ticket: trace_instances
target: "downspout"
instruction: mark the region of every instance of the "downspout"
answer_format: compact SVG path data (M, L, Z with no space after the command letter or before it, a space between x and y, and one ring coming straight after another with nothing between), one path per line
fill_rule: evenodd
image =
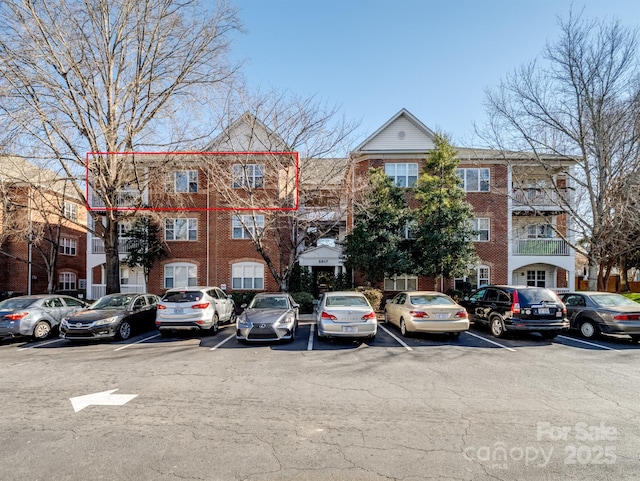
M206 230L206 283L207 286L211 285L210 282L210 221L211 217L210 202L210 197L211 193L210 186L210 166L207 162L207 199L206 222L207 225Z
M28 203L29 216L28 229L29 227L28 236L28 269L27 276L28 274L27 293L30 296L32 292L32 245L33 241L32 232L32 189L30 186L28 190L29 194Z

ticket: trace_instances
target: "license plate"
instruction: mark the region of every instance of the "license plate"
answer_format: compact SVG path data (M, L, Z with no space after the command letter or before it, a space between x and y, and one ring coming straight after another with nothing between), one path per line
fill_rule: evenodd
M436 313L435 316L436 319L446 319L448 318L448 314L442 313Z
M353 326L342 326L342 332L347 333L356 333L357 331L357 327Z
M174 310L174 314L182 314L183 312L183 308L175 308Z
M538 314L549 314L550 312L549 308L538 308Z

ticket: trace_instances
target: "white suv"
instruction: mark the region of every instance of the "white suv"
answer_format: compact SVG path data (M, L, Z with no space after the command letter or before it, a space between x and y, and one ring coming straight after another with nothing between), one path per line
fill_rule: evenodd
M156 324L162 336L166 336L173 331L203 331L213 335L217 333L220 323L235 323L235 304L231 297L216 287L188 287L184 288L176 288L168 290L157 305Z

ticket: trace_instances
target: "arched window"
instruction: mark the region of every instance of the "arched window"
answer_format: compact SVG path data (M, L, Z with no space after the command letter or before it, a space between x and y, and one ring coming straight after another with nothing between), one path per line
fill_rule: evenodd
M182 262L184 263L172 263L164 265L164 288L169 289L169 288L195 286L197 285L197 266L194 264Z
M240 262L232 265L232 289L238 289L257 290L264 289L264 265L256 262Z

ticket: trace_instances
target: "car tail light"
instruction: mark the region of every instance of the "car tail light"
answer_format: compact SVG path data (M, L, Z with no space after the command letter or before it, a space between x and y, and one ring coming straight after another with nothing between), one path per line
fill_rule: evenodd
M517 291L513 291L512 296L511 314L520 314L521 310L520 306L518 293Z
M410 313L411 316L417 318L429 318L429 316L426 312L417 310L411 310Z
M363 315L361 319L364 320L376 319L377 317L376 315L373 311L368 313L364 315Z
M23 312L25 311L21 312L8 314L7 313L4 317L8 319L13 321L22 319L28 315L28 312Z
M567 310L566 306L562 301L558 295L554 292L553 293L556 298L559 305L562 306L562 314L565 315L567 314Z
M208 308L210 304L209 302L204 302L206 303L200 303L192 305L191 308L196 309L204 309Z
M640 320L640 314L621 314L613 317L616 320L625 321Z
M165 306L161 304L157 304L157 308L158 310L162 310L166 309L166 306Z
M465 318L467 317L467 313L466 310L461 310L457 312L455 316L457 318Z
M333 320L337 320L337 317L324 311L321 314L321 318L324 319Z

